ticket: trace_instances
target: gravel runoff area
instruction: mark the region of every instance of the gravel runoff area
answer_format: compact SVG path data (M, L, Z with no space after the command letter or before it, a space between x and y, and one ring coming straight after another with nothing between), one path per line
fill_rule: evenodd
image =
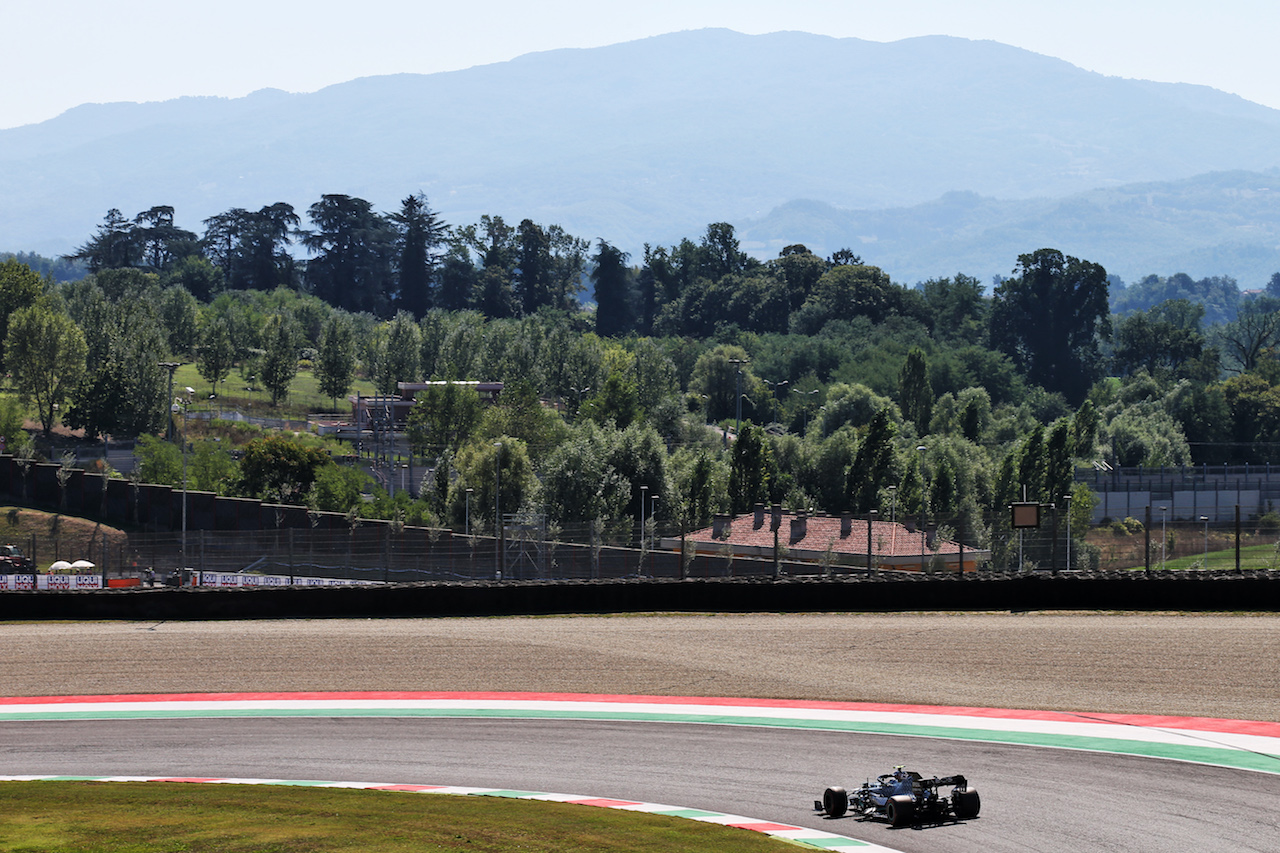
M1280 615L1105 614L1101 613L925 614L699 615L652 614L584 617L168 622L0 623L0 696L144 693L280 691L521 691L806 699L1194 716L1280 721Z

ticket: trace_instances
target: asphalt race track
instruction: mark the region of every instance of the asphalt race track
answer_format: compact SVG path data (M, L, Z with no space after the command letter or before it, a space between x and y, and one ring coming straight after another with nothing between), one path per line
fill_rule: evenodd
M0 723L0 765L6 775L143 775L340 780L542 790L676 804L821 829L905 851L1153 851L1274 850L1279 834L1280 775L1086 752L905 737L713 725L504 719L336 718L239 718L87 721L25 721ZM965 773L984 796L981 817L961 824L896 830L880 823L825 819L811 812L812 801L828 784L851 784L903 762L928 774Z
M251 716L191 719L11 720L0 722L0 775L163 776L351 781L521 789L646 801L718 811L824 830L904 851L1160 851L1269 851L1280 850L1280 774L1086 751L879 734L693 723L501 718ZM982 815L966 823L895 830L882 823L823 819L810 808L828 784L855 785L899 763L933 776L963 772L983 795ZM101 655L113 630L152 641L157 634L144 626L106 626L95 645L59 626L31 630L38 643L20 645L18 625L1 630L13 661L26 661L25 673L46 665L44 691L6 689L0 680L0 695L49 695L106 692L91 676L58 678ZM285 687L256 676L257 690L333 689L375 679L382 690L429 686L432 670L413 670L411 681L370 663L341 673L318 670ZM184 688L227 679L237 664L188 641L191 662L204 662L186 670ZM147 692L138 685L174 679L171 670L138 661L132 673L112 675L111 692ZM582 652L576 648L538 663L551 673L565 670ZM1026 651L1007 677L1013 690L1031 669ZM736 666L743 649L722 645L716 667ZM501 689L511 673L467 688ZM512 622L493 620L475 630L510 631ZM1266 638L1259 661L1268 661L1274 633L1252 632ZM1270 676L1256 672L1261 693L1276 689ZM683 623L654 622L656 638ZM450 666L460 665L459 645L450 647ZM447 623L430 623L418 631L444 630ZM618 676L600 689L623 687ZM1122 622L1097 622L1122 632ZM1064 693L1062 704L1079 704ZM67 650L83 649L83 660Z

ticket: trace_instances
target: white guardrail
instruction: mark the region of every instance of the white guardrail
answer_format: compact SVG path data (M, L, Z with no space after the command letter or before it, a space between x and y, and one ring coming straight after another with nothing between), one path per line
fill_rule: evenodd
M349 586L380 585L378 581L308 577L297 575L267 575L232 573L203 572L191 571L192 586L219 587L251 587L312 586Z
M380 585L379 581L356 580L278 575L259 575L192 571L190 575L190 586L229 588L242 587L334 586ZM20 574L0 574L0 591L28 591L32 590L61 591L94 590L104 588L102 575Z

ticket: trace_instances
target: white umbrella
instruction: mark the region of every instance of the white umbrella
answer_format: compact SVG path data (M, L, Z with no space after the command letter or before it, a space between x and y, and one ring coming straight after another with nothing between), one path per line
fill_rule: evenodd
M78 570L83 569L90 569L95 568L95 564L89 561L81 559L70 564L70 568Z
M51 564L49 571L52 572L62 572L71 568L72 564L62 559Z

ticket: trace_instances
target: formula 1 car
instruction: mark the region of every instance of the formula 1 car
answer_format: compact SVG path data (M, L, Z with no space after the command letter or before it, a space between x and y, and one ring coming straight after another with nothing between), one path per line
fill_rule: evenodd
M884 819L896 827L916 822L969 819L978 816L980 809L980 798L976 789L969 786L965 776L957 775L925 779L920 774L897 766L893 773L880 775L875 783L869 781L851 791L838 787L826 788L821 801L814 801L814 810L837 819L851 810L861 819ZM953 787L949 795L939 794L939 787Z

